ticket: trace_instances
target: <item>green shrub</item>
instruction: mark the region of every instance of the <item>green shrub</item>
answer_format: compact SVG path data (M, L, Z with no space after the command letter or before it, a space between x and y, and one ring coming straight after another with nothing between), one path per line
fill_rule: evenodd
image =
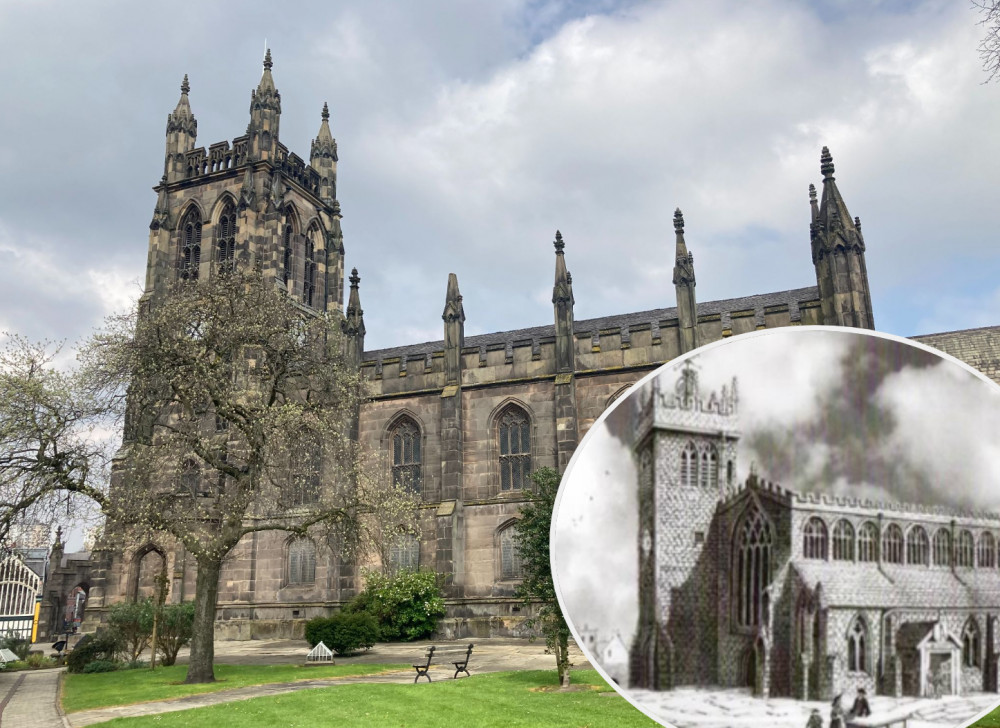
M152 633L153 615L154 606L152 600L148 598L140 601L127 601L113 605L109 611L108 620L109 631L115 635L121 647L122 653L126 661L136 661L141 653L149 646Z
M436 627L439 619L445 615L445 605L438 582L438 575L431 571L403 571L393 575L385 575L378 572L366 573L366 585L361 602L366 604L366 610L378 620L381 639L385 641L410 641L429 637Z
M33 652L27 656L25 663L29 669L37 669L51 667L56 665L56 660L52 658L48 657L41 653Z
M0 638L0 647L8 649L17 655L20 661L25 661L30 653L32 643L30 639L26 639L19 636L12 632L9 632L6 637Z
M94 660L85 665L81 672L85 674L110 672L119 670L121 668L121 664L112 660Z
M365 613L350 613L342 612L327 618L318 618L308 621L304 635L312 648L321 641L337 655L349 655L362 648L368 649L378 641L379 633L378 623L372 615Z
M162 608L158 623L157 645L158 651L162 658L161 664L165 666L174 666L179 650L189 643L193 635L195 611L194 601L179 604L166 605Z
M114 634L107 632L94 635L85 635L68 654L67 661L68 671L72 673L82 673L87 664L96 661L114 661L119 648L118 640Z

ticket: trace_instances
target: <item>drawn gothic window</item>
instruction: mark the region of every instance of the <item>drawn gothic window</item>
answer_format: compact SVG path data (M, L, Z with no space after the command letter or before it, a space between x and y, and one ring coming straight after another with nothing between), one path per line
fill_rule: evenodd
M854 621L848 634L848 670L858 672L868 672L867 658L867 648L869 639L867 626L864 620L859 616Z
M717 487L718 483L718 453L715 446L711 445L702 452L700 460L699 483L703 488L713 487Z
M390 550L389 557L390 569L394 574L403 571L418 571L419 565L420 541L415 535L407 533L399 536L393 544Z
M858 535L858 562L877 562L878 532L877 527L871 522L866 522L861 525Z
M853 526L849 521L842 519L836 523L833 530L832 543L832 557L835 560L846 561L854 561L854 541L855 535Z
M745 516L737 533L736 558L736 599L738 624L745 627L753 627L761 624L766 600L766 590L770 583L770 553L772 541L770 529L759 511L755 508Z
M181 225L181 248L179 260L179 277L183 280L197 280L199 273L202 229L200 214L193 206L186 215Z
M391 435L392 459L392 481L394 486L400 486L413 493L421 493L421 433L415 422L408 417L402 417L393 429Z
M283 260L283 280L288 288L292 279L292 267L293 263L292 244L293 228L291 224L286 224L284 229L282 250Z
M974 617L970 617L966 623L962 634L963 664L967 667L980 667L980 655L981 645L980 634L978 623Z
M929 553L930 549L929 538L925 529L920 526L914 526L909 531L906 536L907 563L915 565L929 565Z
M288 546L288 568L287 585L303 585L315 583L316 557L316 548L314 542L306 536L290 542Z
M940 528L935 534L933 540L933 562L935 566L951 566L952 560L952 541L950 532L944 528Z
M310 234L307 238L305 244L305 253L303 285L303 302L309 306L313 306L315 294L315 283L316 273L315 252L314 243L312 237L314 231L310 229Z
M955 565L961 567L972 567L974 562L974 541L972 535L969 531L963 530L959 535L955 551Z
M499 442L499 458L501 491L521 490L529 487L531 469L530 422L525 412L517 405L509 405L497 420L497 434Z
M220 217L217 229L217 260L220 272L228 271L233 269L235 256L236 218L234 205L229 201Z
M698 478L698 456L696 447L694 443L689 441L681 452L680 475L681 486L686 486L693 487L697 484Z
M903 564L903 545L904 541L901 528L896 524L889 524L883 533L882 544L882 558L885 563L899 564Z
M827 529L825 524L819 517L812 517L806 522L803 533L803 553L805 558L810 559L820 559L825 560L827 557Z
M522 561L515 540L515 524L511 523L502 530L499 535L500 557L500 579L505 580L522 579L524 575Z
M977 565L981 567L987 567L992 568L996 566L996 543L992 534L988 532L984 532L980 536L977 547Z

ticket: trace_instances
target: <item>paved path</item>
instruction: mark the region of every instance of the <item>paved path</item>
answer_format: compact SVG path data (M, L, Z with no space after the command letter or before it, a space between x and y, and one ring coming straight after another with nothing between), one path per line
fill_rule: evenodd
M0 671L0 728L65 728L68 724L64 722L56 703L61 670L26 671L6 673Z

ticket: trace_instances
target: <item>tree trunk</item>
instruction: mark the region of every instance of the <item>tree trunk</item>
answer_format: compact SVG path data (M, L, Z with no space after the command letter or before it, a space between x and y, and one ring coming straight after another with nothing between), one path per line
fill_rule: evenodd
M561 688L568 688L570 685L570 665L568 651L568 630L563 629L559 633L556 653L557 661L557 666Z
M218 594L218 586L221 569L221 559L199 558L197 564L195 611L189 663L185 684L214 682L214 631Z

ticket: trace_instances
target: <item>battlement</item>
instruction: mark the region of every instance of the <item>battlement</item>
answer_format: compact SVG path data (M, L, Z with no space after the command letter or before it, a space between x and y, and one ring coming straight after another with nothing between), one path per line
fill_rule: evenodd
M904 516L934 516L952 519L975 520L1000 522L1000 513L982 510L956 509L943 506L889 501L883 501L847 496L835 496L817 492L801 493L784 487L779 484L751 474L745 482L733 488L726 488L721 503L722 507L727 507L749 490L768 494L788 505L805 509L814 508L826 510L857 510L868 511L873 515L880 513Z
M207 151L203 146L184 153L185 170L184 179L191 179L244 166L248 163L249 136L236 137L232 142L224 141L212 144ZM321 179L321 175L296 154L289 151L286 146L279 142L275 144L276 152L272 165L288 179L292 180L312 194L318 196Z

